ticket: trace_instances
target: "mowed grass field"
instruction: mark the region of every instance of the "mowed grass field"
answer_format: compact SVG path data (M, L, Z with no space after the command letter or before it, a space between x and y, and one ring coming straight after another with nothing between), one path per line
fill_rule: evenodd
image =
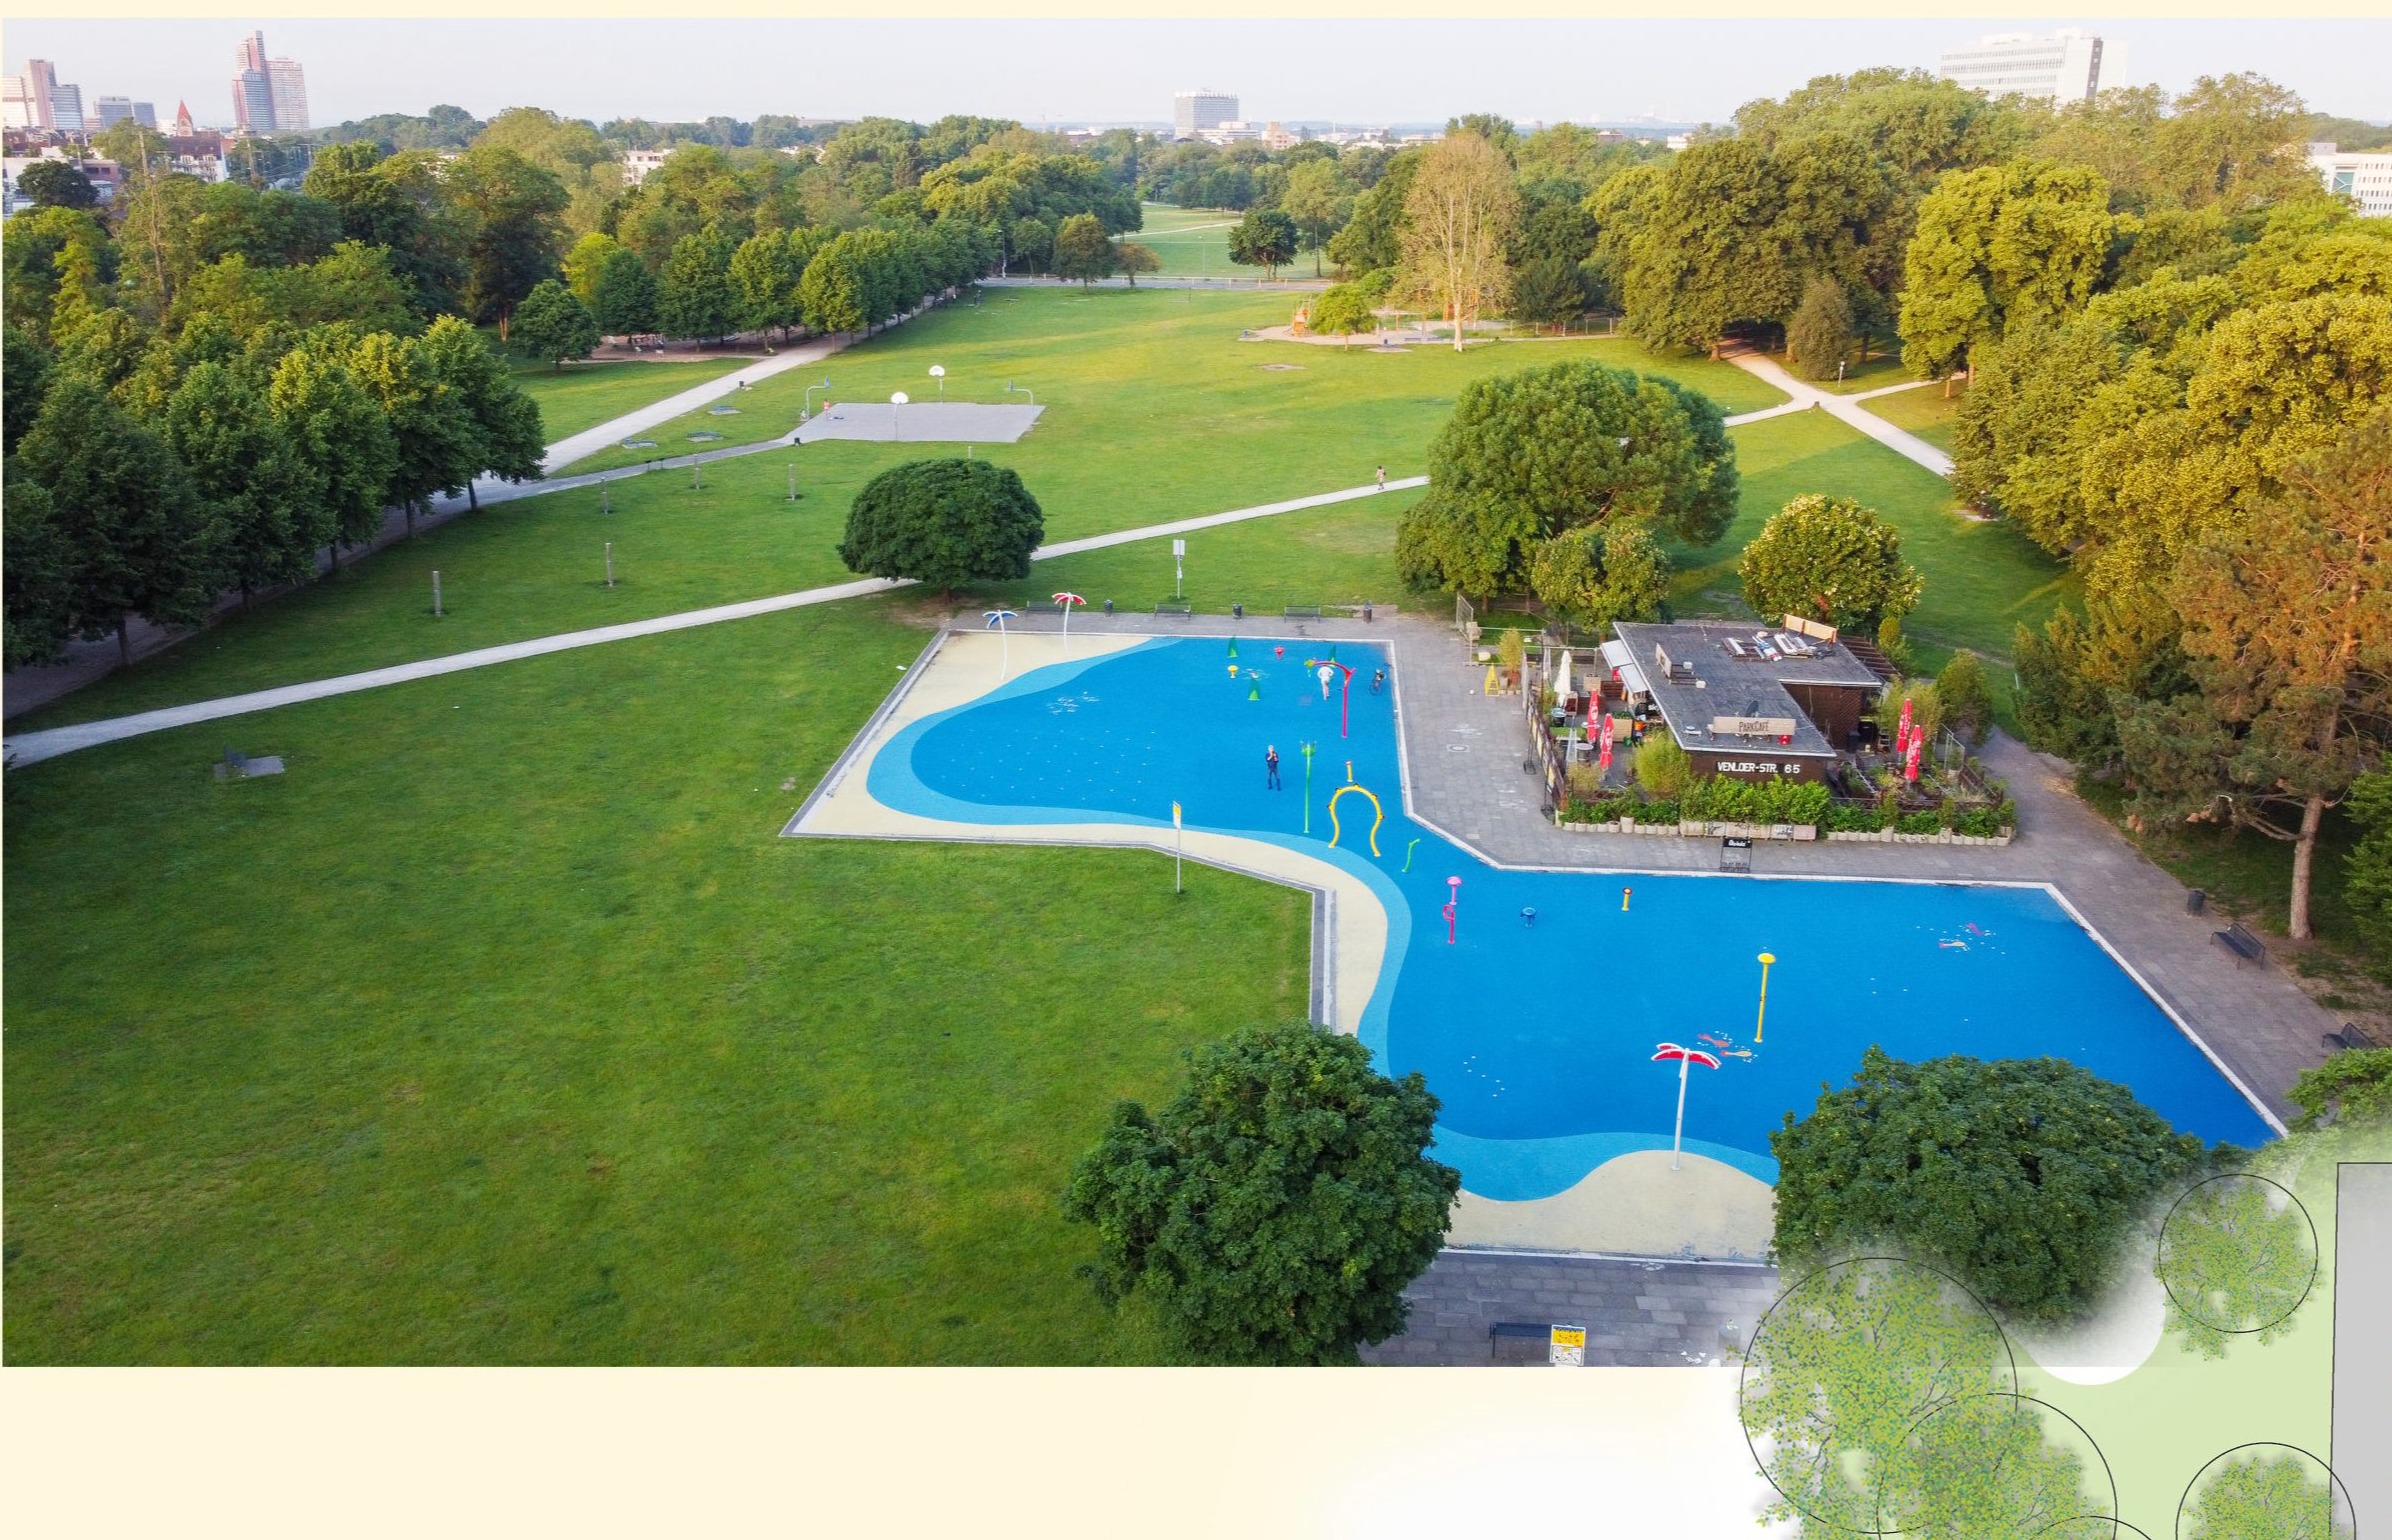
M920 393L932 363L944 364L948 397L999 401L1007 378L1031 385L1046 413L1019 444L978 446L973 453L1017 469L1045 510L1048 539L1071 539L1365 484L1382 463L1394 478L1423 472L1428 445L1468 380L1576 356L1669 374L1711 394L1731 413L1776 403L1778 393L1729 365L1656 357L1623 340L1383 353L1237 341L1239 329L1282 317L1284 296L996 290L982 304L945 306L809 369L785 373L740 394L741 416L686 418L762 441L796 422L804 385L829 373L840 399L884 400L896 388ZM55 725L312 679L509 641L850 580L836 553L849 501L874 474L908 460L957 452L956 447L832 441L717 462L702 473L665 469L496 505L353 564L335 577L224 623L157 658L111 675L17 726ZM432 616L430 574L441 572L445 616ZM605 546L613 543L618 586L604 587ZM790 465L805 497L787 500ZM676 444L670 426L649 436Z
M1185 1047L1306 1010L1308 911L1303 895L1193 867L1176 902L1168 860L1146 854L780 839L781 825L928 636L867 602L614 646L280 711L238 724L242 741L286 757L284 777L225 785L208 776L221 727L158 734L7 775L5 1350L10 1363L1077 1363L1151 1359L1134 1317L1111 1317L1072 1270L1093 1256L1093 1236L1059 1219L1060 1190L1117 1099L1168 1097Z
M693 361L639 361L569 362L561 369L515 362L512 381L540 404L546 441L551 443L746 366L752 359L730 358Z
M1243 217L1235 211L1188 209L1150 202L1142 205L1143 229L1121 238L1151 247L1163 263L1157 277L1260 278L1263 270L1231 263L1228 250L1228 233ZM1305 254L1293 271L1311 277L1311 255Z

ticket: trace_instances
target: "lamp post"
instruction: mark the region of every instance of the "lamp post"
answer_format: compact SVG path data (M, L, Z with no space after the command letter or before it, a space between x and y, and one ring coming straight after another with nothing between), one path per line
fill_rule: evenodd
M821 382L805 387L804 400L801 406L801 422L810 420L810 395L817 390L827 390L831 383L826 376Z
M1769 968L1776 960L1771 952L1763 952L1757 955L1762 971L1756 1020L1755 1044L1759 1044L1762 1040L1765 1018Z

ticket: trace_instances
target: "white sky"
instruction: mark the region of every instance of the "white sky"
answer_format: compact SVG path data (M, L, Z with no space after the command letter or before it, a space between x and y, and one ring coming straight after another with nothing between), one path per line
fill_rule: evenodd
M2045 31L2063 23L1880 20L1479 20L1466 28L1435 21L904 21L818 20L556 21L286 21L263 23L270 53L302 62L317 125L447 101L485 117L509 105L537 105L596 121L624 115L671 121L772 112L829 118L878 113L925 121L948 111L1062 123L1169 119L1173 91L1207 86L1239 95L1248 118L1376 123L1440 121L1460 111L1495 110L1522 122L1626 118L1723 121L1744 100L1787 92L1814 75L1879 64L1933 68L1942 49L1989 31ZM2086 20L2074 23L2126 45L2129 80L2180 89L2198 75L2253 69L2301 93L2313 108L2352 117L2392 120L2392 20ZM228 121L233 54L248 22L24 19L7 26L3 67L18 73L28 57L49 58L86 99L112 93L155 102L164 118L182 98L202 123Z

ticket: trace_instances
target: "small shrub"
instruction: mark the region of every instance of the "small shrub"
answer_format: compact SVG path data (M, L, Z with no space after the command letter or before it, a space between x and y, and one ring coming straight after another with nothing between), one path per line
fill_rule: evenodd
M1847 804L1832 804L1827 812L1823 827L1832 832L1877 832L1885 826L1884 817L1876 807Z
M1895 827L1898 833L1924 835L1940 832L1943 827L1941 812L1931 809L1899 814Z
M1694 776L1690 757L1665 728L1646 740L1635 752L1635 773L1638 784L1655 798L1677 798L1686 788Z

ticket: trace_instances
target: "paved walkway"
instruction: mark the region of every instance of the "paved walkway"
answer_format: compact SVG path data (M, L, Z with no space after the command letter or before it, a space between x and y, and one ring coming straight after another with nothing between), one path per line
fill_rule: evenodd
M18 735L0 745L10 766L27 765L84 748L154 732L574 649L742 619L908 587L911 581L863 580L495 646L331 678ZM1032 554L1035 561L1377 495L1376 486L1363 486L1216 514L1051 544ZM1389 491L1424 485L1426 477L1389 481ZM716 454L755 452L759 445Z
M1731 425L1800 410L1823 409L1851 427L1940 476L1948 477L1954 468L1951 456L1857 405L1859 401L1915 387L1915 381L1851 395L1839 395L1802 382L1766 356L1748 352L1730 352L1725 359L1790 396L1787 405L1727 420Z
M2073 769L1996 733L1979 753L1989 770L2006 780L2020 809L2022 834L2010 846L1757 842L1751 854L1754 874L2049 883L2099 932L2147 988L2181 1016L2223 1065L2281 1118L2292 1114L2283 1094L2300 1070L2324 1060L2323 1034L2338 1025L2276 965L2242 966L2212 939L2221 918L2187 913L2185 887L2140 854L2109 822L2073 795ZM1531 751L1519 699L1481 694L1484 676L1442 618L1406 615L1393 621L1412 812L1502 865L1645 871L1718 871L1716 840L1565 832L1545 817L1539 776L1521 768Z
M1577 1325L1588 1331L1585 1360L1589 1367L1717 1366L1749 1342L1756 1324L1779 1294L1778 1273L1768 1266L1448 1249L1405 1292L1413 1310L1405 1333L1361 1352L1366 1364L1422 1366L1545 1365L1548 1343L1532 1338L1491 1338L1494 1324Z

